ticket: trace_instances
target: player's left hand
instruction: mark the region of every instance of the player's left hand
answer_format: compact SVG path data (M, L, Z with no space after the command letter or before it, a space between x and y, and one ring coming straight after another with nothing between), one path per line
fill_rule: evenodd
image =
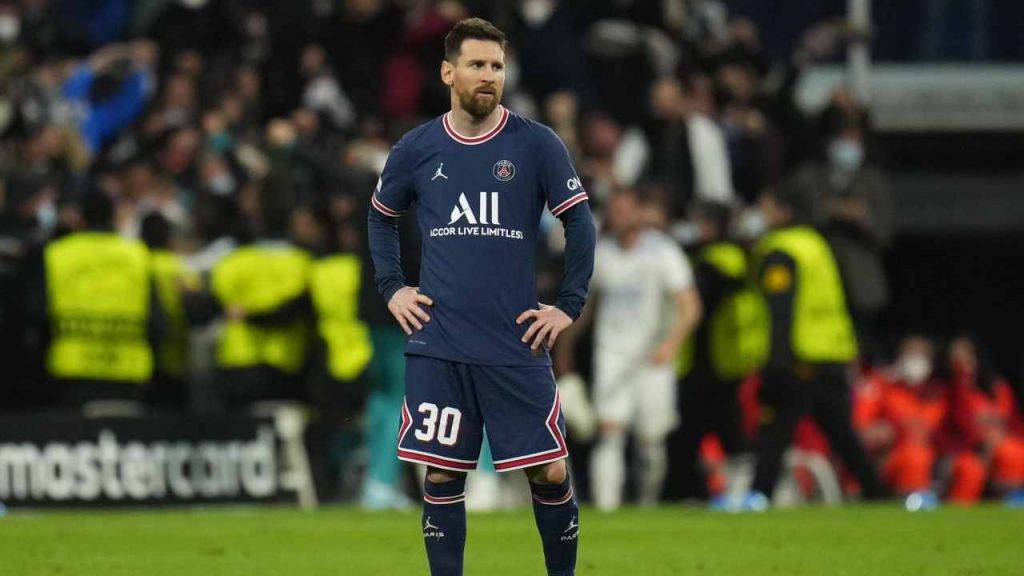
M669 341L663 342L655 348L651 355L651 362L657 365L661 365L670 361L675 355L679 347L675 342Z
M531 344L531 349L535 351L539 349L541 345L545 345L549 349L553 347L558 335L572 324L573 320L561 310L554 306L539 304L539 309L533 309L523 312L516 320L516 324L520 325L530 319L535 319L522 338L522 342Z

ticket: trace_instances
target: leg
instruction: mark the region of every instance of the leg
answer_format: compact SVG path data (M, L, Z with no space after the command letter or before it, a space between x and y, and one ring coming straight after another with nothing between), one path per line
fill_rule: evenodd
M626 433L623 424L611 421L599 422L599 432L598 441L591 455L590 470L591 493L596 507L601 510L608 511L618 508L621 503L623 487L625 480L625 449Z
M625 463L626 436L629 422L633 419L635 411L637 373L624 364L619 358L606 355L596 357L593 395L595 409L598 420L598 439L591 454L590 467L590 485L592 498L597 508L604 511L612 510L620 507L626 474Z
M463 564L466 535L465 491L466 474L428 466L424 486L422 524L424 541L432 576L461 576L463 572Z
M1000 441L993 453L991 469L994 486L1001 494L1007 493L1024 488L1024 440L1017 437L1010 436Z
M465 365L429 357L409 356L406 360L406 398L401 404L402 424L398 434L398 456L401 460L428 465L424 484L423 533L432 576L461 576L466 535L465 502L465 480L467 471L475 469L481 447L483 423Z
M668 467L668 459L664 438L637 437L637 453L640 470L638 481L638 503L642 506L655 506L659 500Z
M984 490L987 478L985 466L980 457L970 452L962 452L954 455L951 473L950 488L946 498L957 504L966 505L976 503Z
M787 372L766 370L760 392L761 408L760 424L758 432L758 444L757 461L752 489L765 495L770 498L778 478L783 456L790 443L793 432L800 418L805 413L805 401L795 383L795 376Z
M906 495L917 491L928 490L931 486L931 473L935 458L934 449L925 444L907 441L894 448L886 460L884 469L887 482L899 495Z
M694 373L681 382L681 399L679 403L680 425L670 436L667 458L672 468L669 473L669 485L667 489L671 494L678 490L674 484L680 486L682 497L697 496L702 497L706 495L702 470L698 460L701 443L707 429L707 424L705 416L706 396L700 393L699 387L708 386L709 382Z
M533 497L533 506L536 524L541 537L549 576L572 576L575 572L579 526L579 511L565 460L558 461L525 469Z
M812 409L815 420L827 437L832 448L858 480L866 498L883 498L889 492L879 479L874 467L867 455L851 425L851 411L849 386L846 377L845 368L840 366L819 366L816 381L809 383L814 397Z
M366 478L364 482L362 498L363 505L370 508L387 508L401 504L402 498L396 486L400 477L401 463L394 458L393 451L398 439L401 398L405 380L404 335L397 329L390 327L374 327L371 332L375 352L367 373L370 391L366 404L363 435L366 440L368 459Z
M677 387L673 368L660 365L646 365L637 370L637 385L634 389L636 395L635 402L637 409L633 419L633 427L636 437L638 473L638 500L641 505L653 505L659 500L668 466L665 438L679 425L679 417L677 409Z
M548 574L552 576L571 576L575 569L579 522L578 507L565 460L568 454L564 434L564 424L553 375L548 367L473 366L470 373L486 427L496 469L502 471L525 469L531 489L536 523L542 542Z

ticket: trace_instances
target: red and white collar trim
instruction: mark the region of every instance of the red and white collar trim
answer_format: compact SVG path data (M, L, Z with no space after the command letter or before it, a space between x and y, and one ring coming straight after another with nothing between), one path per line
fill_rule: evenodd
M495 127L486 133L475 137L470 137L464 136L458 133L451 124L449 119L451 112L446 113L443 117L443 126L448 135L453 139L462 144L469 145L477 145L488 141L496 136L503 129L507 122L509 117L509 113L508 109L502 106L501 108L502 112L501 118Z

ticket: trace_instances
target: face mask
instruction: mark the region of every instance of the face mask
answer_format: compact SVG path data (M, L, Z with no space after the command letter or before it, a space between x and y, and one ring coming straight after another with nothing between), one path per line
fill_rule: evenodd
M57 210L52 202L47 202L39 207L36 212L36 220L39 227L43 231L48 232L56 226L58 217Z
M7 44L11 44L16 41L20 33L20 20L15 16L11 14L0 15L0 42Z
M862 146L858 141L848 138L839 138L830 143L828 149L828 154L830 162L834 167L847 171L853 171L860 167L863 161L864 155L864 151Z
M550 0L526 0L521 5L521 10L524 18L529 26L536 28L544 24L550 17L554 10L554 3Z
M924 383L932 371L932 363L926 356L916 354L903 357L900 362L900 370L903 380L908 384L915 387Z
M231 194L235 188L235 181L231 174L227 172L222 172L213 177L208 184L211 191L217 195L224 196Z
M209 145L216 152L221 153L229 149L232 143L230 133L223 131L212 135L209 139Z

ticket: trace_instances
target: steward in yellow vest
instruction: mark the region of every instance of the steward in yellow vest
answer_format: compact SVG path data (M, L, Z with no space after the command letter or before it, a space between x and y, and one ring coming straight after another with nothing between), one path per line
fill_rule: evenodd
M183 258L169 249L171 241L171 226L167 219L158 213L152 213L143 218L141 225L141 237L150 250L150 266L157 298L165 315L166 329L156 351L154 380L149 400L156 405L183 408L188 400L187 377L189 342L189 327L185 311L184 292L198 290L200 281L198 275L187 266Z
M707 497L707 487L704 471L707 467L698 462L700 446L705 434L714 433L730 457L746 450L737 393L741 380L758 368L767 352L767 343L763 326L766 321L763 302L750 283L747 256L742 246L728 240L732 210L727 205L709 201L696 203L691 211L691 219L699 230L700 243L692 253L696 284L706 312L695 333L685 341L678 358L680 426L670 438L670 460L676 464L669 482L670 497Z
M58 394L64 404L79 405L92 400L117 399L141 399L154 373L154 342L161 337L162 316L154 295L150 256L144 244L124 238L110 231L113 209L110 199L102 191L92 191L83 200L83 213L88 229L71 233L52 241L45 247L43 257L47 323L45 369L50 379L56 382Z
M373 355L373 347L368 327L359 317L359 295L363 271L359 256L349 253L336 253L319 258L312 263L310 275L310 294L315 315L317 351L316 369L319 376L315 391L324 396L324 403L347 416L355 416L362 412L366 388L363 376Z
M243 406L254 401L274 399L300 399L304 397L303 372L306 366L310 321L309 285L311 258L307 252L287 241L274 238L259 241L239 247L220 261L211 271L210 290L226 319L216 350L216 364L221 375L219 387L223 403L229 408Z
M857 358L858 349L842 283L832 251L823 237L807 223L814 208L815 192L795 180L761 196L760 206L770 230L757 244L753 253L753 266L757 283L769 311L770 350L760 391L761 411L758 460L753 487L754 491L770 496L777 479L782 459L796 424L808 413L827 436L831 446L859 481L865 497L882 497L886 493L850 424L850 392L847 371Z

